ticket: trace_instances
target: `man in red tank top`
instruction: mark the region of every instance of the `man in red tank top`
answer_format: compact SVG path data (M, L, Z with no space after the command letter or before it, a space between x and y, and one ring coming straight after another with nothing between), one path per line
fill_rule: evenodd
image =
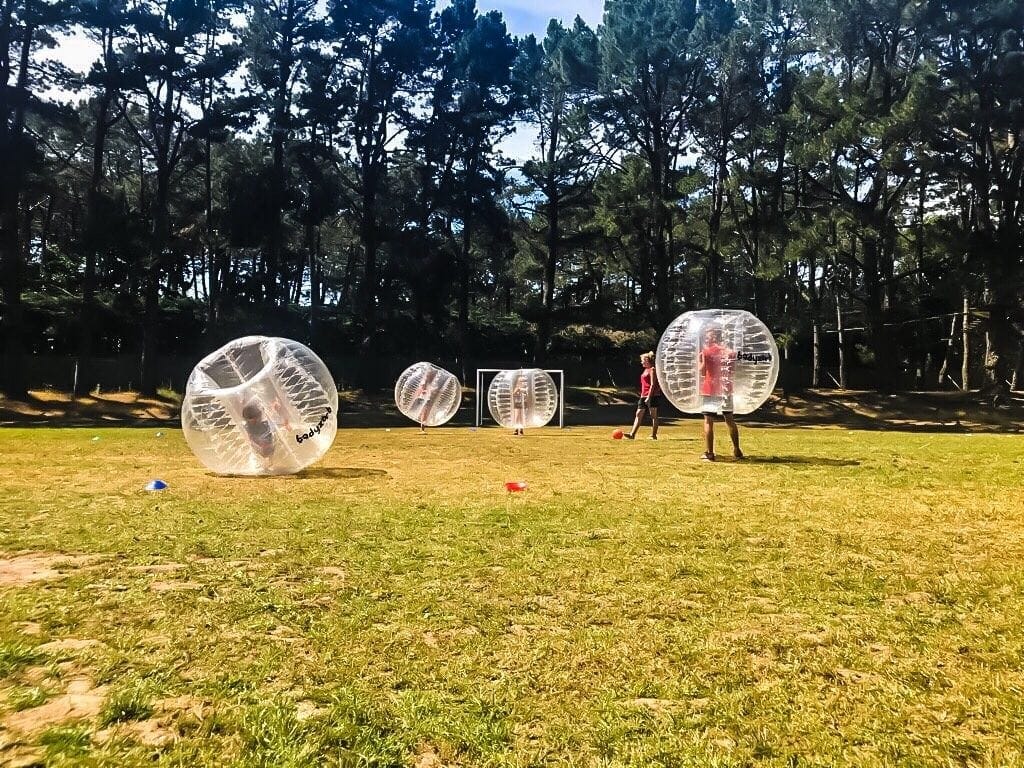
M738 429L733 416L733 375L736 358L735 350L723 342L723 334L720 326L712 326L704 332L704 344L701 349L698 359L706 451L701 457L706 461L715 461L714 442L714 423L716 414L722 414L729 430L735 458L742 459L743 455L740 449Z

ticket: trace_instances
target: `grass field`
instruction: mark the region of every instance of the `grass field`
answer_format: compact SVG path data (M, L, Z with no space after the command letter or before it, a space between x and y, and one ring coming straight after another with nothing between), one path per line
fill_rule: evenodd
M0 765L479 766L575 765L584 766L1024 765L1024 467L1019 436L747 428L747 462L700 463L697 421L665 428L661 441L612 442L607 428L547 429L516 439L499 430L343 429L324 463L296 478L236 479L211 476L192 459L179 431L150 429L0 429ZM155 476L170 484L162 493L141 490ZM527 481L527 492L506 493L508 480Z

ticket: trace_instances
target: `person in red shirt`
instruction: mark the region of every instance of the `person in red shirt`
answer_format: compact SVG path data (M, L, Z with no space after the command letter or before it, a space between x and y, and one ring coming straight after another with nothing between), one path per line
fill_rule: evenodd
M704 433L706 450L701 458L707 461L714 461L716 457L714 449L714 424L716 415L721 414L726 422L733 446L733 454L736 459L743 459L743 454L740 448L738 428L735 422L733 412L733 374L736 358L735 350L723 342L722 327L712 326L705 333L705 340L698 357L700 393L702 398L702 410L704 417Z
M657 375L654 365L655 356L653 352L647 352L641 355L640 360L643 370L640 376L640 397L637 404L635 419L631 431L623 436L629 439L634 439L642 423L644 414L648 414L651 420L652 428L651 439L657 440L658 424L658 409L661 399L661 390L657 379Z

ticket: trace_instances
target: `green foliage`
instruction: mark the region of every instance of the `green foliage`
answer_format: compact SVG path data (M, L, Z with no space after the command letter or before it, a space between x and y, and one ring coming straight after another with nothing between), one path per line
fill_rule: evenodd
M19 641L0 643L0 678L8 676L19 669L31 664L39 657L39 653L31 646Z
M108 725L120 722L128 722L147 719L154 713L150 693L144 685L137 683L136 684L120 688L112 693L106 702L100 715L100 721L102 725Z
M83 726L57 726L47 729L39 738L39 743L44 746L47 757L52 760L81 758L88 753L91 739L89 729Z
M24 687L16 689L8 695L8 702L13 711L17 712L36 707L44 703L49 697L46 691L37 685L32 687Z

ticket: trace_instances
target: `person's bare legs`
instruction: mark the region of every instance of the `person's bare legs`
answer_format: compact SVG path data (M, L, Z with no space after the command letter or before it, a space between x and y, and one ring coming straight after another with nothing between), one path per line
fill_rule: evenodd
M652 424L652 439L657 439L658 428L659 424L658 419L658 412L656 407L651 407L650 412Z
M740 448L738 428L732 413L726 413L724 416L729 432L733 447L733 454L735 458L743 458L743 454Z
M633 425L631 429L625 436L629 439L634 439L642 423L644 409L638 408L636 412Z
M703 457L709 460L714 460L715 455L714 450L714 415L709 413L704 413L704 434L706 450Z

